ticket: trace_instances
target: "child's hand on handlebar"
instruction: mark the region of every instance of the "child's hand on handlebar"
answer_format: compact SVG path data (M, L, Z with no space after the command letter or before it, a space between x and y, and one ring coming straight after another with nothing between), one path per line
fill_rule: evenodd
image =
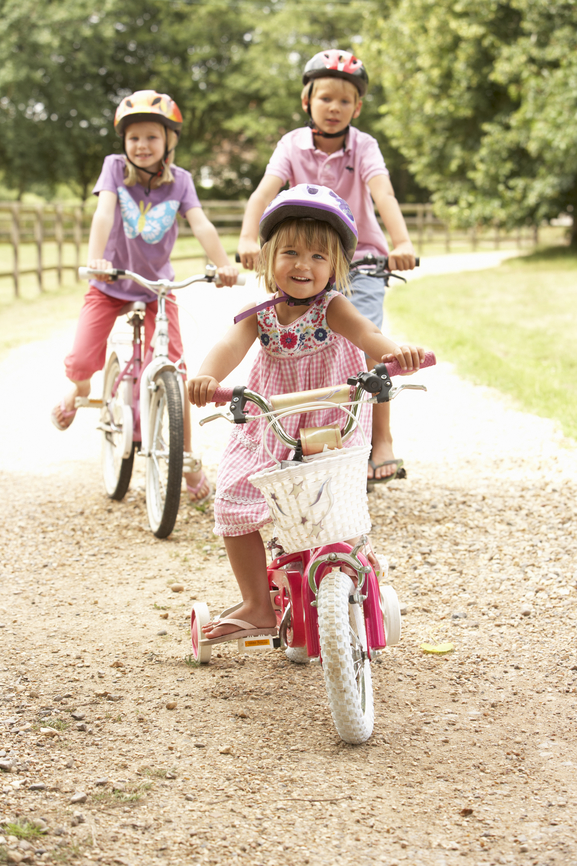
M237 253L240 261L245 269L252 270L256 268L260 251L259 243L249 240L240 238Z
M419 370L421 362L425 359L425 350L421 347L416 346L409 344L404 344L391 353L382 356L382 363L389 363L396 359L400 366L407 375L411 374Z
M217 282L224 286L235 286L238 275L238 269L231 265L228 265L217 269Z
M215 378L209 375L199 375L194 378L189 380L187 384L188 394L190 402L198 407L203 407L212 402L212 398L216 390L221 385ZM218 403L221 407L225 403Z
M92 259L87 262L87 267L94 270L100 271L105 271L114 268L113 262L103 259ZM102 282L112 282L113 278L110 276L103 273L98 275L98 280Z
M413 270L416 265L416 260L414 250L410 242L401 244L396 247L389 253L388 260L388 264L389 270L394 271Z

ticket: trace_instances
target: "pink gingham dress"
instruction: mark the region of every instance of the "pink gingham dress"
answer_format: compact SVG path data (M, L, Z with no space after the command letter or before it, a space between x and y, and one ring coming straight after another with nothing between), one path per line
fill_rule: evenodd
M332 290L307 309L303 315L290 325L284 326L277 321L276 306L259 311L257 315L260 350L247 382L247 387L265 396L306 390L345 383L348 377L366 369L364 353L345 338L330 330L327 321L327 307L338 293ZM249 476L275 464L264 447L263 440L266 423L260 420L234 427L219 466L214 504L215 534L226 536L241 536L259 529L271 521L268 507L262 495L248 480ZM336 423L342 427L347 419L343 411L334 408L311 413L289 416L282 423L291 436L298 439L299 429ZM272 430L268 430L265 442L278 461L289 459L291 451L277 439ZM360 421L369 443L371 434L371 405L361 408ZM346 443L346 447L363 444L362 434L358 428ZM250 414L258 414L259 410L252 404L248 404Z

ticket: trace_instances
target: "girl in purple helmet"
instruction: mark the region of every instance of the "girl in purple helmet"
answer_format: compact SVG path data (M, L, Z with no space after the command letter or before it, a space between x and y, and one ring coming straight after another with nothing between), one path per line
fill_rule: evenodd
M190 401L200 407L210 402L219 384L238 366L256 339L261 345L247 383L250 389L266 395L303 391L341 383L365 368L365 356L388 362L396 358L405 371L417 371L425 351L413 345L398 346L356 310L340 292L348 290L348 267L357 244L357 232L354 218L347 203L327 187L303 183L279 194L267 207L259 224L262 249L258 267L271 299L256 307L247 307L236 317L234 326L206 357L196 377L187 383ZM205 626L205 638L218 640L246 628L268 635L277 626L268 588L265 551L259 530L271 520L266 501L247 478L272 464L263 442L265 427L260 421L234 427L219 467L214 509L216 534L222 535L244 601L233 622L216 621ZM300 428L333 424L341 421L338 408L312 414L295 415L283 420L287 431L296 438ZM289 459L289 450L269 430L266 445L279 461ZM371 418L369 405L362 408L361 425L370 436ZM362 444L360 430L347 441L347 446Z

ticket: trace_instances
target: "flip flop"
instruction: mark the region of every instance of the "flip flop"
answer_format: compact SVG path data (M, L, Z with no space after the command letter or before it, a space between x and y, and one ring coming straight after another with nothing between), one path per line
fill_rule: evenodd
M213 495L213 489L204 472L202 472L200 480L197 485L193 486L186 482L186 486L190 502L195 505L201 505ZM209 491L204 497L198 498L198 494L205 482L208 485Z
M403 459L398 459L388 460L378 464L375 464L373 460L369 459L368 463L372 468L374 473L377 468L394 464L397 468L393 473L387 476L378 478L375 477L367 478L367 485L380 483L385 484L396 479L406 478L407 473L403 466Z
M67 410L66 407L65 398L63 398L60 404L52 409L50 416L50 419L53 425L60 431L66 431L72 423L77 412L76 408L72 410ZM61 412L65 419L71 419L65 424L61 424L56 416L58 409Z
M238 627L236 631L213 638L204 638L199 641L199 647L212 645L247 637L273 636L276 637L278 633L277 627L271 627L265 628L257 627L243 620L232 618L220 619L215 627L219 627L223 625L234 625Z

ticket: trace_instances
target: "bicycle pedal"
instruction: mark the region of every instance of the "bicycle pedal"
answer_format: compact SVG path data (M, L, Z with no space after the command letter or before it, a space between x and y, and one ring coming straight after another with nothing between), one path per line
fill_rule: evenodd
M260 636L240 638L238 640L238 652L249 652L263 650L275 649L280 647L280 637L262 635Z
M75 397L75 408L95 408L100 409L103 407L103 403L102 399L93 398L85 397Z

